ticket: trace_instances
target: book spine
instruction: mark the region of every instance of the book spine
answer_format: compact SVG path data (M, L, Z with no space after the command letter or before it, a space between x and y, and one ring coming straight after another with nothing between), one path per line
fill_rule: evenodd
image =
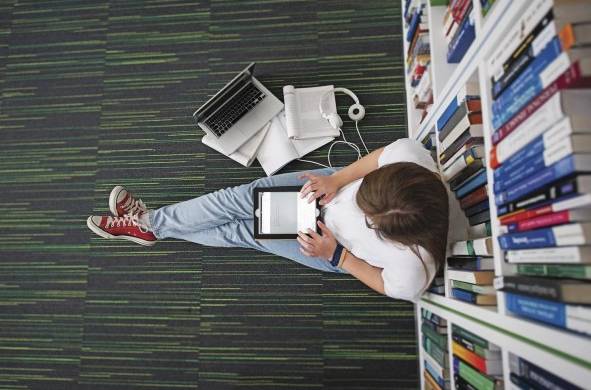
M455 288L452 288L452 297L456 298L469 303L476 303L476 294L470 292Z
M481 212L477 214L470 216L469 216L468 220L470 226L474 226L483 223L487 221L490 221L490 210L486 210Z
M489 198L487 193L488 189L486 185L483 186L478 188L461 199L460 200L460 206L462 209L466 209Z
M442 130L452 116L458 108L459 106L459 102L458 102L456 97L454 97L441 115L438 119L437 122L437 128L439 131Z
M552 228L538 230L520 233L507 234L497 237L502 250L512 250L527 249L551 247L557 246L557 243L555 235Z
M467 363L481 372L487 374L487 367L486 360L473 352L465 348L461 345L453 341L452 346L452 350L453 354L460 358Z
M531 383L533 388L564 390L580 390L580 387L575 386L561 378L560 378L522 358L518 358L519 370L524 379Z
M451 190L455 190L466 182L477 172L484 167L484 163L481 159L477 159L471 164L457 174L449 181L449 185Z
M578 61L571 65L562 75L543 90L529 103L521 110L499 128L492 136L492 141L494 146L510 134L533 113L554 95L557 91L574 87L588 87L591 83L591 78L586 77L582 77L582 72ZM492 157L490 161L497 160ZM494 148L492 152L494 155Z
M454 366L456 359L458 360L458 374L469 383L479 390L494 390L495 386L494 381L484 375L457 358L454 358Z
M484 349L489 349L490 345L488 341L462 328L456 325L452 325L452 334L460 337L471 342L475 345L479 346Z
M565 304L558 302L554 302L512 293L505 293L505 303L508 310L517 315L563 328L566 328L566 313Z
M504 277L497 277L494 282L494 286L498 290L519 294L538 297L543 299L558 300L563 300L562 289L559 282L553 279L543 278L529 278L506 276Z
M469 13L466 17L461 27L460 31L454 39L449 45L447 55L447 63L459 63L469 48L475 37L475 27L474 22L472 18L473 13Z
M492 104L493 120L493 128L498 129L502 125L522 108L545 87L541 72L555 60L561 52L560 43L556 36L548 45L516 79Z
M523 181L518 185L505 191L495 194L495 201L498 206L518 199L552 182L568 175L575 171L575 163L574 156L571 155L544 169Z
M462 378L458 375L454 375L454 379L455 389L458 390L479 390L467 382Z
M443 367L445 363L446 356L445 352L424 335L423 337L423 346L426 352L438 363Z
M511 56L503 65L503 71L501 76L496 80L492 77L492 91L493 99L496 99L503 90L525 69L538 53L537 48L545 46L548 41L555 33L553 26L547 27L553 17L552 12L548 12L544 18L540 21L529 35L523 40L518 48L513 52Z
M416 9L415 12L412 17L407 33L406 40L409 42L411 42L416 30L418 27L420 19L422 13L422 9Z
M494 185L494 192L497 193L501 192L519 183L525 179L533 175L538 173L557 161L549 161L546 159L544 154L540 154L525 162L522 166L516 169L511 174L502 175L495 180ZM568 157L569 156L561 156L561 158Z
M565 264L587 262L586 253L584 253L582 248L578 246L566 246L564 247L553 247L537 249L515 250L511 250L506 253L506 261L510 263L548 263Z
M472 207L465 210L465 212L466 216L470 217L476 214L484 211L489 209L489 205L488 200L486 200Z
M518 222L507 225L509 233L517 232L521 232L553 226L568 223L573 221L570 218L570 211L566 210L556 212L551 212L551 213L528 219L525 219Z
M447 336L438 333L424 324L421 325L421 330L425 336L427 336L433 342L441 348L445 349L447 345Z
M459 104L456 110L453 114L448 120L444 127L439 130L438 137L440 141L443 141L455 127L459 123L466 117L468 113L467 108L465 101L464 101Z
M566 265L554 264L556 265L546 264L517 264L517 273L521 275L542 276L546 276L560 278L587 279L591 279L591 266L585 265L570 264Z
M458 188L455 192L457 198L462 198L477 188L487 183L486 169L482 169L478 174L474 176L471 180L462 186Z

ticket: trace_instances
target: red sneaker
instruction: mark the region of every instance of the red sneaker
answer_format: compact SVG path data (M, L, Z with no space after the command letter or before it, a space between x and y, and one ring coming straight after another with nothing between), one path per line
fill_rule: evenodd
M112 239L122 239L132 241L139 244L147 246L151 246L155 244L157 240L153 233L144 226L139 223L138 215L126 215L123 217L99 216L90 216L87 220L87 226L95 233L103 238Z
M140 215L147 212L147 208L141 199L137 199L128 191L122 186L117 186L112 189L109 198L109 208L113 215L121 217L128 214L133 215Z

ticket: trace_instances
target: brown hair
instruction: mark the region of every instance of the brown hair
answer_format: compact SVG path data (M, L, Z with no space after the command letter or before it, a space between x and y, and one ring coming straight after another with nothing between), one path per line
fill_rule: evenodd
M374 228L380 238L394 241L410 248L420 260L425 270L427 283L429 283L431 276L419 251L420 246L429 252L433 258L438 270L444 262L446 250L449 216L447 192L439 176L435 173L415 163L409 162L400 162L381 167L365 176L357 193L356 200L357 204L366 215L366 222L370 228Z

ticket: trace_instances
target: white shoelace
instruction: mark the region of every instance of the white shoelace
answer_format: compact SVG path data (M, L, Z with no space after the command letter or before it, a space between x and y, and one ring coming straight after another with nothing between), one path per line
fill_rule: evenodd
M145 212L147 208L141 199L136 200L130 195L127 202L123 207L126 212L126 214L132 214L132 215Z
M131 215L127 214L122 217L115 217L109 216L107 220L106 227L109 228L115 227L136 226L139 228L141 232L146 233L149 231L148 227L141 223L140 222L138 214Z

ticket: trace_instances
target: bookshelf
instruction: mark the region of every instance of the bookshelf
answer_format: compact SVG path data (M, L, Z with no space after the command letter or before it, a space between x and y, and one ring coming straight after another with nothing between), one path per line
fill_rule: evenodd
M417 329L420 367L421 389L427 388L423 377L425 352L422 346L421 309L425 309L447 320L449 330L453 324L478 335L501 348L502 356L504 389L517 388L510 382L509 355L514 354L566 379L573 384L582 388L588 388L591 381L591 338L582 335L513 316L507 311L503 292L497 290L497 306L477 306L451 298L451 289L446 266L444 270L445 296L427 292L416 306ZM480 0L472 0L475 31L475 38L459 63L455 64L446 63L447 47L442 27L446 10L446 5L434 5L440 1L414 0L412 2L425 4L431 58L429 66L434 101L421 122L421 111L414 108L410 76L405 71L408 121L408 137L422 141L435 127L438 119L461 88L469 81L479 84L482 112L485 153L487 157L492 146L491 141L492 128L491 109L492 103L490 77L486 63L503 38L518 21L530 2L517 2L510 0L497 0L483 17ZM500 234L492 185L488 185L488 194L490 209L495 276L515 275L515 266L504 261L503 254L497 239ZM402 14L405 61L409 44L405 39L408 27ZM451 329L448 334L449 367L453 367ZM493 170L487 169L488 183L494 183ZM451 390L455 387L453 372L449 376ZM435 137L437 152L440 147L439 137ZM401 0L403 10L408 2Z

